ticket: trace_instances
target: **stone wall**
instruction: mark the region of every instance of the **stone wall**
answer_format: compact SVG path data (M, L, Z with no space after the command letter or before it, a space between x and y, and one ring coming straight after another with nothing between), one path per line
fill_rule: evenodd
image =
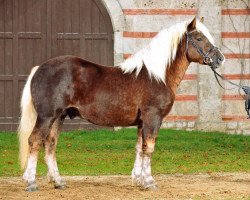
M184 20L191 19L196 15L205 18L205 24L214 38L216 44L226 56L225 66L219 71L229 79L236 83L250 86L250 19L249 0L184 0L180 1L170 0L102 0L110 15L114 29L114 52L115 64L122 62L125 58L139 50L146 45L157 32L171 25ZM246 120L246 114L244 110L244 102L241 95L237 89L223 91L216 81L211 70L205 66L192 63L187 71L185 76L178 90L178 95L171 113L164 120L163 127L185 129L189 130L222 131L230 133L243 134L250 134L250 120ZM234 87L226 83L222 83L226 88L230 89Z

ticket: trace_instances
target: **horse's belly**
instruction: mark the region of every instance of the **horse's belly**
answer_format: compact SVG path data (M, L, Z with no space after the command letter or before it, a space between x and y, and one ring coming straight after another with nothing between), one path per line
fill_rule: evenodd
M103 126L128 126L137 124L138 118L138 112L136 108L132 109L133 108L128 109L120 108L108 108L104 106L100 106L96 107L97 106L92 106L88 108L85 108L87 107L81 109L80 112L81 117L85 119L94 124L100 125Z

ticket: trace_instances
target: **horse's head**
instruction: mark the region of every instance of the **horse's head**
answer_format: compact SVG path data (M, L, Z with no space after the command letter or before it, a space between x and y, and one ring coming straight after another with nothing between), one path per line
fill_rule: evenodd
M224 64L225 58L221 51L213 44L213 39L209 33L206 28L202 23L203 21L203 17L199 23L195 18L188 24L187 28L186 37L186 53L187 57L190 62L197 62L201 64L209 65L212 69L218 68Z

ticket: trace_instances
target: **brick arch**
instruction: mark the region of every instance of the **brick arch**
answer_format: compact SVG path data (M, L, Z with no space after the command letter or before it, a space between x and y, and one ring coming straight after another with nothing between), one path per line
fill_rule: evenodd
M105 7L109 14L113 26L114 36L114 61L115 65L116 65L123 61L123 39L122 35L125 30L127 29L127 25L124 14L123 13L122 8L118 1L116 0L101 0L102 3Z

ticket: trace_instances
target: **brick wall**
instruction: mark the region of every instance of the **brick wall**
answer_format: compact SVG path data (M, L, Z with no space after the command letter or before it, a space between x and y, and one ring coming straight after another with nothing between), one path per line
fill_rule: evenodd
M114 51L115 63L117 64L121 62L130 55L136 52L145 46L160 30L178 22L192 18L196 15L205 18L205 24L214 38L216 44L223 52L227 59L224 67L220 70L228 79L241 84L250 86L250 19L249 0L185 0L181 1L169 0L102 0L110 14L114 29L115 46ZM216 82L212 72L208 67L192 63L189 67L183 80L178 90L178 95L172 110L168 116L164 119L163 127L177 128L191 130L196 129L210 131L214 130L225 131L229 133L246 134L250 134L250 120L246 120L246 115L244 109L244 102L237 89L223 91ZM225 87L230 89L234 87L226 83L223 83Z

